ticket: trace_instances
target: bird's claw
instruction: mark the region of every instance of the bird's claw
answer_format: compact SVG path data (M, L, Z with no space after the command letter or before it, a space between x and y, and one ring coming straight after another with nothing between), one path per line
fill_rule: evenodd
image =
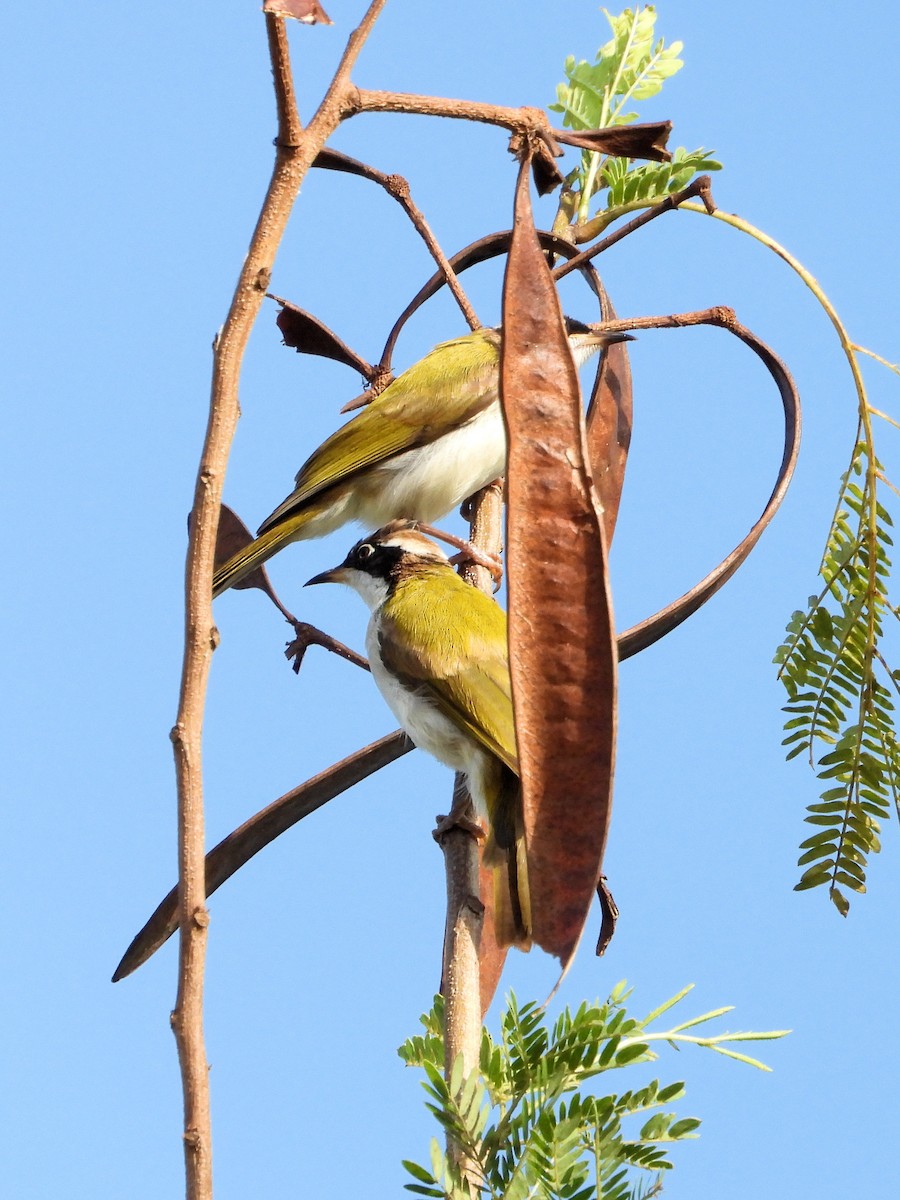
M491 573L495 585L494 590L498 591L503 575L503 567L499 559L481 550L470 542L446 531L441 530L427 523L415 521L415 528L427 535L441 540L457 549L458 553L449 559L453 565L467 561L482 567Z
M468 833L478 841L483 841L487 835L479 822L464 811L455 812L451 809L451 813L444 815L437 815L436 820L436 825L432 835L440 845L446 835L456 829L460 829Z
M449 559L454 566L464 562L470 562L489 571L493 579L495 592L499 590L503 577L503 566L499 559L480 550L469 542L460 549L458 553Z

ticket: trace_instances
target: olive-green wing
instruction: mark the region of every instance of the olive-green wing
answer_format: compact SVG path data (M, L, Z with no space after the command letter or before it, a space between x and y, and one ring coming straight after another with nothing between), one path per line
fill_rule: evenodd
M390 384L388 388L358 415L334 433L315 452L297 474L295 491L260 525L259 534L266 531L324 489L346 481L365 468L405 451L435 440L443 434L473 418L496 398L498 382L499 334L489 328L440 344Z
M508 659L505 613L487 596L463 582L454 572L441 570L439 577L398 587L390 603L390 615L382 614L380 647L384 665L409 686L420 686L428 690L441 712L517 773L518 769Z

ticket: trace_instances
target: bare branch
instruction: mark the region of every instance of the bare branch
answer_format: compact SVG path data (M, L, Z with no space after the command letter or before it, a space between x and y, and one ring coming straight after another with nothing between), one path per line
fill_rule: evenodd
M403 207L444 276L470 328L474 330L481 327L481 323L462 287L459 280L421 211L412 199L408 182L405 178L397 174L387 174L375 168L333 150L325 149L312 164L316 167L354 174L378 184Z
M538 136L548 141L552 139L549 121L545 112L539 108L526 106L516 107L496 105L483 102L426 95L364 89L354 89L350 102L353 113L382 112L424 115L467 120L495 125L526 136Z
M468 120L501 126L529 144L529 154L542 155L541 142L552 157L560 157L559 143L613 155L667 162L672 156L664 147L671 130L670 121L607 127L581 131L553 129L544 110L530 106L510 107L475 101L433 96L356 88L348 91L347 98L351 114L367 112L388 112L423 115ZM521 140L511 148L518 156L525 150Z
M350 36L338 67L329 88L309 126L309 131L317 143L314 158L321 151L327 138L341 120L353 114L354 109L352 99L358 91L350 83L350 74L362 48L387 0L373 0L360 23ZM327 131L320 137L320 130Z
M462 1056L464 1078L479 1066L482 1014L489 1004L505 959L505 950L494 950L486 963L481 955L486 911L482 899L480 839L473 833L470 823L460 822L442 833L439 840L444 854L447 896L443 973L445 1070L448 1084L454 1062ZM495 559L500 555L502 538L502 487L493 483L473 498L470 508L470 540L479 551ZM493 589L493 577L489 569L471 561L461 564L460 572L470 583L491 595ZM448 1135L448 1151L466 1173L469 1164L462 1150ZM462 778L458 776L454 787L453 812L464 806L466 795ZM495 947L494 938L489 937L491 947Z
M240 369L249 334L267 289L275 255L305 172L340 119L340 113L324 106L316 115L316 127L303 137L294 96L284 19L266 15L266 29L272 63L278 120L276 159L272 177L226 320L215 343L209 417L195 488L185 575L185 642L178 711L172 733L177 779L180 947L178 992L172 1018L181 1071L184 1101L184 1139L187 1200L212 1200L211 1130L208 1073L203 1032L203 982L208 915L205 905L205 838L202 780L202 726L209 670L218 635L212 619L212 585L218 519L226 468L239 413L238 392ZM329 95L343 83L384 1L375 0L360 27L352 36Z
M631 220L604 239L562 264L553 271L553 277L556 282L606 250L621 240L666 212L673 211L683 203L695 197L699 197L710 215L717 210L711 194L711 180L707 174L694 180L682 190L673 194Z

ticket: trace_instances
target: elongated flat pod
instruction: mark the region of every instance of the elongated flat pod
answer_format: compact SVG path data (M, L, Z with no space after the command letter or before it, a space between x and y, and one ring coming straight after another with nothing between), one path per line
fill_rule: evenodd
M246 862L288 828L364 778L410 751L414 747L405 734L398 730L351 755L282 796L230 834L207 854L205 862L206 896L208 897ZM151 957L177 929L177 889L171 890L132 941L111 979L115 982L129 975Z
M597 887L610 817L616 728L617 659L606 555L606 538L599 500L593 487L577 372L570 352L557 293L532 220L526 156L517 183L514 227L504 283L501 397L509 435L507 565L510 661L523 805L534 941L567 966L579 941Z

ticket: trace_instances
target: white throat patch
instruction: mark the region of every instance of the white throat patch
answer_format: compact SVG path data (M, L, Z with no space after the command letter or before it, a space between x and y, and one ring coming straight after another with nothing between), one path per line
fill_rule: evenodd
M388 596L388 586L386 580L374 576L366 572L353 568L345 568L341 581L356 590L371 611L375 612L384 604Z
M570 339L570 347L576 368L580 368L587 362L602 348L600 344L596 342L588 342L578 341L573 343Z

